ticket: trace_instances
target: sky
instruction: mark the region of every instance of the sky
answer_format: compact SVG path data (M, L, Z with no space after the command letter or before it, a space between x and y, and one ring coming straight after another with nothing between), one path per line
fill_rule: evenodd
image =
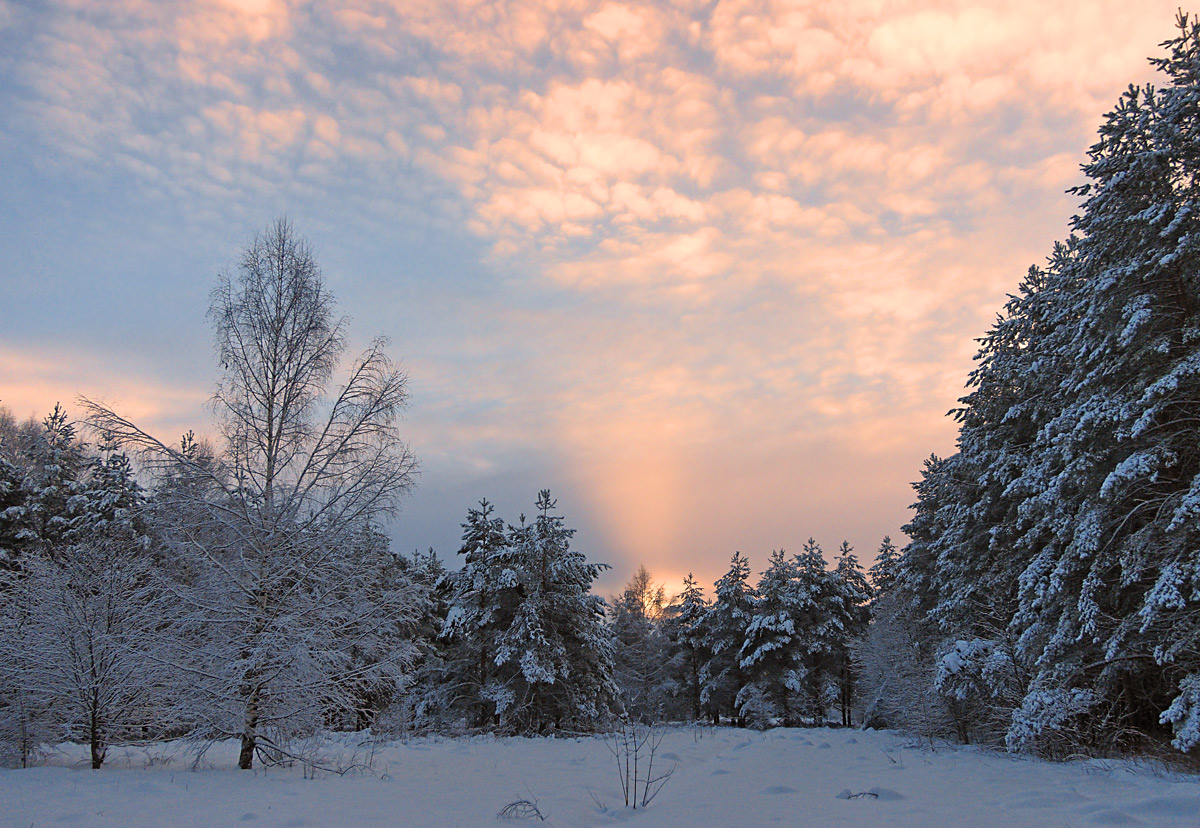
M1030 265L1043 263L1079 205L1071 188L1103 117L1129 85L1155 79L1147 61L1173 33L1177 0L837 0L679 0L676 4L571 0L28 0L0 0L0 403L22 418L83 396L104 401L162 437L214 433L206 403L218 375L206 313L210 288L258 231L283 214L312 244L358 351L381 333L408 372L411 403L402 429L422 464L420 484L389 531L401 551L434 547L453 565L466 509L486 497L512 522L550 487L581 551L614 567L597 586L614 593L641 563L673 591L689 571L708 587L740 549L759 573L772 549L798 550L811 535L830 553L845 539L868 564L885 533L900 541L923 458L954 451L954 408L981 336Z

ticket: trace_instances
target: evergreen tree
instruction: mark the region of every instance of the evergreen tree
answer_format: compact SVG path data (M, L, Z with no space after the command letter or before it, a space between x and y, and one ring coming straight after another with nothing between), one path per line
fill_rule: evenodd
M941 637L937 684L974 726L1006 728L1009 747L1055 753L1076 751L1081 743L1128 749L1170 724L1179 750L1200 744L1200 529L1200 452L1194 439L1200 393L1199 235L1200 27L1181 14L1178 35L1154 63L1166 80L1158 87L1131 87L1107 117L1083 170L1089 182L1074 191L1084 199L1070 239L1056 247L1045 269L1033 268L984 341L960 412L959 453L930 469L923 482L900 587Z
M539 513L533 522L509 527L508 546L513 550L521 596L510 626L499 635L494 661L506 677L507 698L497 699L497 713L523 732L541 732L552 727L592 728L611 713L618 692L612 681L613 644L610 631L604 622L605 606L603 599L590 593L592 582L607 565L587 563L585 556L569 547L575 530L566 528L562 517L550 513L557 507L548 490L540 491L536 505Z
M148 528L140 511L145 505L145 494L136 477L128 455L104 444L101 448L102 453L91 461L86 477L77 488L79 494L72 499L70 527L65 534L68 539L75 540L99 533L127 532L148 544Z
M701 703L716 723L723 711L732 716L736 711L736 699L745 681L740 665L740 654L747 630L754 615L754 592L748 581L750 570L748 560L737 550L732 557L729 571L715 583L715 599L704 618L702 644L709 657L700 673Z
M77 437L75 426L69 419L65 409L58 404L43 422L42 429L28 449L22 488L24 495L18 538L28 548L50 558L60 555L66 544L73 522L78 515L79 498L85 487L86 462L84 446Z
M831 604L830 611L835 630L832 657L838 681L838 705L841 711L843 726L851 726L855 686L852 651L857 642L865 633L870 617L869 603L872 597L872 590L852 549L847 541L842 542L831 580Z
M519 564L505 534L504 520L494 515L494 506L484 498L477 509L470 509L463 530L460 554L463 558L463 568L448 577L448 607L441 635L447 642L447 681L452 687L452 706L462 709L473 727L482 728L494 724L497 704L505 695L495 664L500 635L511 626L520 598Z
M709 656L703 645L704 632L704 620L709 608L702 589L690 572L685 579L683 592L665 609L664 633L668 643L668 673L672 694L684 703L682 712L685 717L695 720L702 715L701 696L701 671Z
M25 476L24 471L0 452L0 568L5 569L15 567L25 544L22 526L26 512L24 492L22 486Z
M889 535L884 537L876 554L876 562L867 570L873 594L877 596L889 590L896 582L899 572L901 557L896 546Z
M840 686L839 667L835 659L841 631L833 615L834 603L833 579L827 570L821 547L810 537L799 554L794 556L795 590L793 602L803 673L799 702L800 714L819 724L825 723L828 708L838 700Z
M745 677L745 683L738 692L736 702L740 713L750 721L764 727L777 718L790 722L793 714L794 696L802 690L805 670L801 645L802 633L796 626L804 620L797 598L801 597L797 589L795 564L782 549L773 552L757 586L752 617L746 629L739 655L739 667Z

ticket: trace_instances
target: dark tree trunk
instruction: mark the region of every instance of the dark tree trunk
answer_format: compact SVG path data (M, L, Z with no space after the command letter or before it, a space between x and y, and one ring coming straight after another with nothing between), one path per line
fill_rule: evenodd
M486 649L481 646L479 654L479 663L478 667L480 696L477 713L477 726L481 728L486 727L488 722L493 718L491 711L491 704L488 699L482 697L482 693L488 682L488 654Z
M92 769L100 769L103 763L105 754L105 747L101 729L101 721L97 706L94 702L89 721L89 741Z

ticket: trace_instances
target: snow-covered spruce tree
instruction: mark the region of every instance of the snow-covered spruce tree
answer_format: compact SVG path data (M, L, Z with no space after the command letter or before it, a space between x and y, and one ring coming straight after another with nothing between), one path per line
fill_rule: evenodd
M829 708L837 703L840 690L840 666L836 657L843 633L834 614L837 608L833 575L827 570L822 550L814 539L808 538L801 552L794 556L795 586L794 609L804 670L798 703L800 715L817 724L824 724Z
M62 406L57 404L45 419L39 432L27 447L24 465L25 476L21 483L23 502L14 518L18 525L17 536L22 548L51 558L65 548L78 505L77 497L83 492L87 470L85 447L78 437L75 426Z
M889 535L884 537L876 554L876 561L867 571L873 596L879 595L890 589L898 577L901 561L901 556Z
M499 672L495 683L505 690L494 699L503 726L521 732L544 732L551 728L592 729L611 715L619 694L612 678L613 643L611 631L605 621L605 601L590 592L591 584L608 565L588 563L583 554L569 548L575 530L566 528L562 517L550 513L557 507L548 490L541 490L536 501L537 517L529 524L522 515L519 525L509 527L507 545L513 552L513 570L519 580L519 599L510 626L498 635L494 663Z
M703 642L703 622L709 607L701 588L690 572L684 582L684 590L665 608L663 626L667 647L667 673L670 691L676 700L679 718L699 719L702 713L701 696L701 671L708 658Z
M503 519L494 515L494 506L484 498L477 508L469 509L466 522L462 526L462 543L458 552L463 558L462 568L448 576L448 609L440 635L446 643L446 673L442 684L448 695L447 703L462 716L471 728L487 728L495 725L497 702L507 698L506 688L498 680L495 661L501 634L511 626L520 598L520 566L508 542Z
M243 250L235 275L221 275L209 308L222 375L213 398L223 444L206 460L162 442L103 405L84 400L92 427L139 454L147 468L173 483L164 490L159 529L187 576L176 585L183 616L178 666L185 674L179 698L204 732L241 738L240 768L250 768L259 743L320 727L331 713L354 707L353 674L401 669L413 651L406 642L395 642L384 658L363 667L352 656L364 639L410 615L405 595L371 593L375 563L350 556L357 533L392 511L415 483L415 459L398 434L395 421L407 401L406 376L386 357L384 340L376 340L352 365L346 383L330 397L325 393L344 352L345 319L338 319L310 247L285 220L278 220Z
M748 582L750 572L749 561L738 551L734 552L729 571L715 583L715 600L709 607L702 624L701 644L708 657L700 673L701 703L716 724L722 713L732 716L737 712L736 699L746 679L740 667L741 648L754 613L754 591Z
M22 537L22 526L25 513L24 504L25 500L22 483L25 478L24 470L16 461L15 453L11 453L5 442L6 434L0 431L0 568L9 568L14 567L24 544Z
M852 650L865 633L870 617L869 604L873 591L848 541L843 541L831 577L831 599L829 612L833 623L832 661L838 684L837 705L841 712L843 726L851 726L855 699L855 671L852 658Z
M1044 472L1053 455L1037 447L1040 425L1058 413L1055 391L1063 375L1061 360L1045 349L1054 327L1053 292L1046 290L1072 258L1072 243L1057 246L1048 270L1032 268L981 343L976 366L969 379L970 393L961 400L963 407L955 413L960 423L959 452L947 461L938 485L937 532L929 535L930 553L938 564L927 573L929 590L924 596L938 639L932 648L940 653L936 683L953 715L959 738L994 741L1006 731L1013 709L1020 705L1028 682L1027 657L1017 652L1018 627L1015 623L1019 575L1054 536L1027 519L1045 497Z
M756 587L752 616L746 629L739 653L739 667L746 680L738 692L735 703L740 714L758 727L768 726L776 718L790 725L794 724L795 697L802 691L806 670L801 642L802 633L796 626L802 622L802 609L795 600L801 597L797 589L795 564L782 549L773 551Z
M610 603L611 628L614 636L614 679L619 689L622 708L625 714L635 719L648 722L659 721L666 715L669 699L667 683L667 643L660 628L665 608L665 595L663 586L654 586L650 573L644 566L640 566L619 596L614 596Z
M144 518L145 494L137 478L128 456L111 445L102 444L97 455L90 462L85 479L79 489L79 494L72 499L70 523L65 537L71 541L116 533L145 548L150 548L149 528Z

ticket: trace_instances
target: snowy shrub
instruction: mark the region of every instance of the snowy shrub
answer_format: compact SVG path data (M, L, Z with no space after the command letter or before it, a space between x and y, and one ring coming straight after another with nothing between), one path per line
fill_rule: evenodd
M764 729L772 725L775 720L781 718L781 714L777 707L767 696L762 687L756 684L749 684L742 688L737 697L737 705L740 713L748 725L757 729Z
M1174 737L1172 744L1181 751L1188 752L1200 743L1200 674L1193 673L1184 678L1180 684L1180 692L1167 710L1161 714L1161 723L1173 725Z
M989 639L956 640L938 660L934 683L936 689L947 701L948 707L958 723L959 735L966 740L992 743L1001 741L1007 729L1012 710L1019 704L1024 694L1011 650L1001 642Z
M1082 741L1075 729L1079 720L1097 704L1098 698L1092 690L1079 688L1034 690L1025 696L1024 704L1012 712L1012 722L1006 737L1006 746L1013 752L1031 752L1052 757L1061 757L1071 752Z
M24 560L23 572L0 571L0 591L14 598L4 608L4 635L0 639L0 685L9 685L4 729L16 740L25 764L31 747L49 733L90 744L92 768L101 767L109 744L146 732L160 733L166 725L165 698L170 670L162 661L163 650L154 651L164 620L170 617L167 600L150 585L150 559L142 547L123 536L74 544L58 552L57 562L34 554Z

